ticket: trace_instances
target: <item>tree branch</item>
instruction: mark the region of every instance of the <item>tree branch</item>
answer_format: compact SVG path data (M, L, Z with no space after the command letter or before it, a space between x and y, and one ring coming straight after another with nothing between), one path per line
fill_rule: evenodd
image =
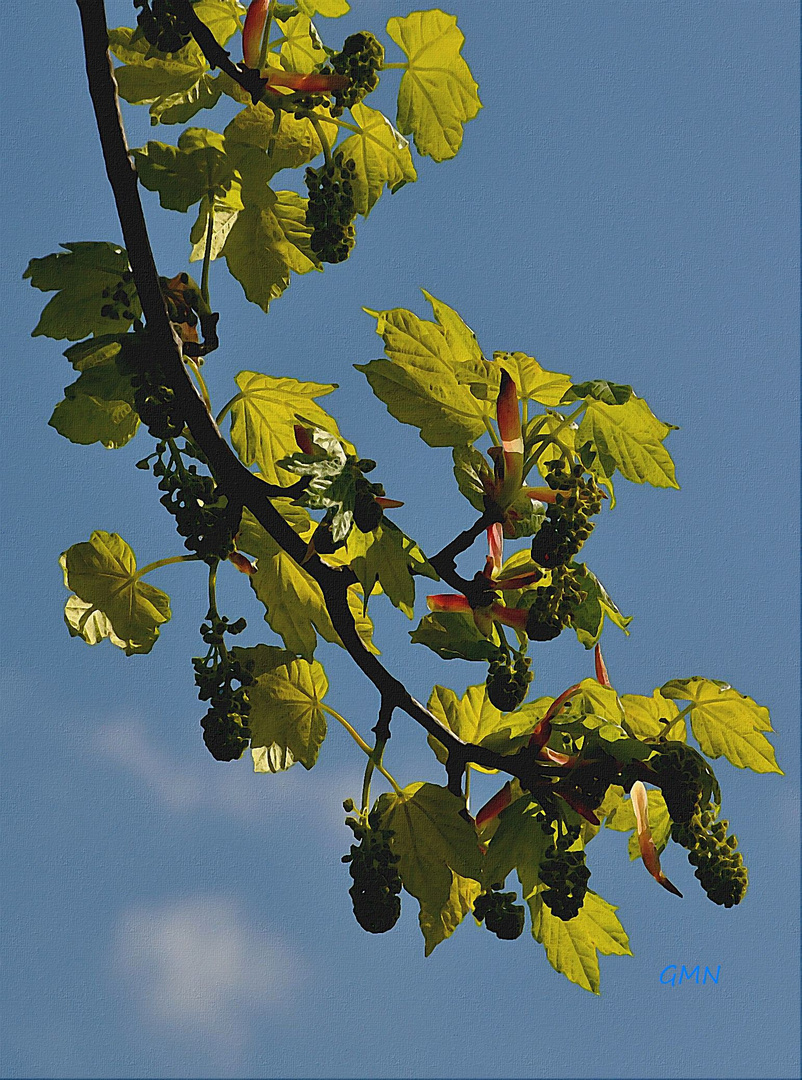
M497 506L486 509L470 529L465 530L428 561L441 578L464 595L472 608L487 606L493 599L493 586L480 570L472 579L465 579L456 570L456 557L468 549L482 533L494 524L504 519Z
M445 747L449 755L449 781L453 788L468 762L516 776L529 791L551 787L554 777L560 775L559 767L543 765L527 746L509 757L461 740L439 722L363 645L348 605L348 587L357 581L350 568L331 568L314 555L306 560L307 546L270 502L270 497L287 496L293 491L268 485L242 465L216 425L185 368L181 342L170 322L153 256L139 194L136 172L129 155L108 48L108 34L103 0L76 0L81 18L88 82L108 178L112 189L128 256L154 355L194 441L204 453L223 493L235 504L247 507L264 529L320 586L330 618L346 650L381 694L380 725L388 724L392 711L399 707ZM489 511L431 560L443 577L467 594L474 584L456 575L454 560L497 518Z
M181 16L212 69L218 68L240 85L251 97L254 104L260 100L264 92L266 81L260 77L259 72L244 65L235 65L230 59L229 53L218 43L208 26L199 18L189 0L173 0L174 8Z

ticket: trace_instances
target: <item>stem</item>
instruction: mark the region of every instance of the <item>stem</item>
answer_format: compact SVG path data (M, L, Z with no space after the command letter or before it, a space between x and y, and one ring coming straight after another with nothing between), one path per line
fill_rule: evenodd
M665 728L660 734L660 738L665 739L669 731L695 707L695 703L691 702L681 711L678 714Z
M318 117L313 112L308 115L321 144L327 168L328 167L333 167L333 160L331 152L331 148L325 133Z
M180 556L167 557L150 563L138 570L134 576L134 580L138 580L145 575L163 566L185 562L201 561L199 555L178 555Z
M388 781L399 796L403 793L399 784L375 757L374 752L348 721L335 710L326 704L319 702L320 708L339 722L348 732L363 752L372 760L375 767Z
M205 381L201 373L198 363L193 358L187 358L190 367L194 374L206 406L211 415L212 409L211 401Z
M401 69L407 70L409 66L408 62L392 62L388 63L382 63L380 70Z
M201 281L201 294L205 303L209 306L209 272L213 237L214 217L214 211L213 204L210 200L203 263Z
M215 423L219 429L223 420L234 405L245 397L244 393L238 392L225 404L215 419Z
M465 784L464 788L466 812L470 813L470 795L471 773L471 764L467 762L465 772Z
M377 739L374 750L366 764L361 796L361 810L364 818L367 814L370 803L370 789L372 776L376 765L381 766L384 749L386 744L386 740Z
M280 111L275 111L273 123L266 150L266 156L271 157L273 153L276 136L280 128L282 115Z
M484 424L490 436L492 442L494 446L501 446L500 441L489 417L485 416L483 418Z

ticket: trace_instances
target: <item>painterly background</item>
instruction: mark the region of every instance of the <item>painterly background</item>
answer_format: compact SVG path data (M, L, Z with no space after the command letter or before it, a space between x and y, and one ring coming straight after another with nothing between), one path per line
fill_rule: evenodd
M454 486L448 450L431 450L388 416L352 365L380 355L380 345L361 307L407 306L425 315L420 285L458 309L486 349L525 350L554 370L631 384L676 431L668 438L682 491L618 486L619 504L594 532L584 554L633 623L629 639L610 627L602 639L609 669L620 691L647 693L669 678L701 674L726 680L771 709L784 779L719 766L726 810L752 873L748 896L737 910L715 908L696 887L683 850L670 849L663 862L686 899L668 896L626 854L625 837L608 831L589 849L594 888L619 907L635 956L602 959L602 997L589 996L555 973L530 936L506 944L466 923L426 961L410 898L398 928L384 939L363 934L350 911L341 800L358 794L362 762L342 730L332 730L314 772L255 777L247 761L218 765L202 745L190 663L205 605L198 568L170 566L152 580L173 595L173 617L150 656L127 659L107 643L92 650L65 632L58 554L97 528L121 532L144 563L178 550L151 479L132 465L148 451L144 434L122 451L72 446L46 423L71 374L57 343L28 337L45 298L19 279L28 259L53 252L62 240L120 240L86 91L74 4L5 5L4 397L6 409L3 480L5 779L3 1074L12 1077L790 1077L798 1075L798 754L797 5L793 0L513 0L500 4L451 0L485 105L453 163L421 163L419 183L380 200L347 264L296 280L265 319L219 265L211 273L223 344L205 368L218 403L230 397L233 375L243 367L341 384L327 404L363 454L377 458L388 492L406 501L396 520L433 551L473 514ZM406 619L380 599L375 602L378 641L389 664L425 700L434 681L462 689L478 673L408 645ZM375 694L337 649L327 648L332 703L365 731L374 722ZM552 694L591 672L590 655L566 636L534 653L538 690ZM188 222L145 193L157 257L166 274L186 268ZM418 729L398 716L387 761L402 780L442 777ZM325 27L330 41L410 9L384 0L354 0L352 15ZM259 640L261 622L244 580L231 571L222 581L223 610L249 616L248 643ZM661 986L659 972L669 965L722 967L717 985ZM175 138L175 128L149 129L145 109L124 109L132 145ZM109 23L133 25L131 5L113 0ZM192 123L221 128L225 120L201 112Z

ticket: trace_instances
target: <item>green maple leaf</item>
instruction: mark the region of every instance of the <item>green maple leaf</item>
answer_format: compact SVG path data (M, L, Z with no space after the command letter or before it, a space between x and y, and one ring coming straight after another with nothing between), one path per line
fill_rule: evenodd
M318 584L275 543L247 511L243 517L238 543L242 550L257 558L257 572L249 578L252 588L265 608L265 620L283 640L286 648L294 654L311 661L316 647L318 634L327 641L342 645L325 607L323 595ZM372 623L363 611L363 601L355 586L348 591L349 606L364 644L371 652L378 652L372 641ZM306 515L307 529L295 528L305 538L312 533L313 524ZM299 521L299 508L293 508L295 521Z
M452 454L454 464L453 470L460 491L473 507L481 513L485 508L485 490L483 481L490 482L493 478L493 470L485 455L472 446L455 447Z
M599 455L599 459L590 468L603 483L617 468L625 478L635 483L648 483L657 487L678 488L673 461L662 443L673 427L656 418L644 400L633 395L628 401L619 405L609 405L602 401L590 399L576 435L577 445L589 442Z
M628 385L611 383L606 380L593 380L577 384L573 384L565 394L563 400L567 402L584 399L594 399L610 405L618 405L625 404L633 395L633 388Z
M526 707L510 713L502 713L488 700L485 683L467 687L461 698L451 689L437 685L433 689L428 702L428 708L444 726L463 741L481 745L492 744L492 749L501 753L509 745L511 749L515 738L524 734L529 735L537 722ZM447 757L445 747L430 734L427 740L440 761L446 762ZM497 772L490 770L474 765L481 772Z
M499 655L499 647L487 638L479 631L470 615L457 612L438 612L427 615L423 618L416 629L410 633L411 641L425 645L444 659L460 659L472 661L489 661Z
M503 884L511 871L516 868L525 899L533 894L539 882L538 874L541 860L546 849L551 844L551 833L543 831L535 815L541 808L525 793L503 810L498 819L498 824L489 842L483 862L483 883L485 888L498 884Z
M445 788L421 782L409 785L398 794L389 792L378 799L375 808L380 828L393 830L392 851L399 856L398 871L404 887L420 904L419 920L425 941L425 951L428 956L438 943L450 935L470 908L479 890L481 859L474 828L460 814L465 802Z
M415 597L415 575L422 575L437 580L437 576L418 545L385 517L378 527L367 536L364 551L353 559L350 564L353 571L362 586L365 597L369 597L377 582L392 604L412 619Z
M43 291L57 291L45 307L31 336L43 335L55 339L78 340L92 334L102 334L106 338L110 329L126 331L141 314L141 309L133 282L125 286L130 301L128 307L135 319L126 319L121 312L113 322L100 314L108 299L103 297L104 290L114 291L122 275L130 270L127 254L119 245L103 242L81 242L61 245L66 251L31 260L23 276L34 287Z
M159 626L171 618L169 597L162 591L142 581L137 574L135 555L128 544L117 534L99 530L92 533L89 541L73 545L59 557L65 584L85 606L70 598L64 615L72 636L83 636L88 643L93 644L107 636L128 655L150 652L159 634ZM99 617L89 623L96 611Z
M254 660L253 672L256 682L247 688L251 709L247 720L251 731L251 749L255 772L275 772L285 770L298 761L308 770L314 766L327 731L326 717L320 703L327 691L328 684L324 670L319 663L297 658L287 651L264 645L245 649L235 648L231 651L238 660Z
M657 850L660 854L668 843L672 825L667 806L661 792L655 789L649 789L647 793L649 827ZM606 819L606 827L616 831L633 833L629 840L628 849L630 860L638 859L641 855L636 829L636 820L630 797L619 803L615 809Z
M309 15L301 13L290 18L282 23L282 30L285 39L281 46L280 55L282 67L287 71L303 73L313 72L325 62L327 55Z
M605 619L608 618L627 635L632 616L624 616L595 574L587 568L585 564L573 564L577 571L577 584L587 595L580 605L573 610L571 617L571 627L575 631L580 642L588 649L592 648L600 639Z
M130 375L120 372L115 354L107 359L87 367L76 381L65 389L65 398L55 408L49 422L61 435L73 442L85 445L100 441L106 448L118 448L126 444L136 433L139 423L139 418L134 408L134 393ZM102 351L109 351L115 346L108 346Z
M690 720L692 731L704 754L713 759L724 756L737 768L749 768L758 773L782 772L777 763L774 749L763 732L772 732L769 710L727 684L700 677L672 680L659 689L665 698L691 702Z
M485 415L494 415L500 384L502 370L506 370L515 383L519 401L532 400L547 406L554 406L560 403L566 390L571 384L570 376L545 369L532 357L522 352L494 352L492 362L480 356L472 358L458 372L458 380L469 385L474 396L486 403Z
M413 163L408 140L398 132L383 114L362 104L356 104L350 109L355 122L361 129L361 134L349 136L338 148L345 160L354 160L356 172L352 180L354 204L358 214L367 217L386 186L393 194L406 184L417 180L417 173Z
M295 0L297 6L300 11L310 17L314 17L317 13L328 18L336 18L345 14L350 10L350 6L347 0Z
M204 198L211 199L224 194L233 181L233 164L226 153L223 135L202 128L188 128L181 134L176 147L152 140L143 147L132 151L140 181L149 190L158 192L162 207L186 213L190 206Z
M486 430L484 422L485 407L456 376L463 359L455 352L457 339L451 327L424 320L404 308L378 312L366 309L377 321L377 332L383 339L389 360L379 359L355 367L366 375L373 391L397 420L419 428L423 439L431 446L463 446L472 442Z
M453 157L459 152L463 137L463 125L475 117L482 106L477 93L478 87L465 60L460 54L465 38L457 26L457 17L436 9L414 12L405 18L393 17L387 22L387 33L408 57L408 63L399 87L397 125L404 135L412 134L419 153L440 162Z
M262 168L247 170L242 159L240 169L243 179L243 210L239 212L227 236L221 251L230 272L240 283L248 299L267 311L271 302L283 293L289 285L291 272L304 274L321 267L309 245L311 230L306 223L306 199L291 191L273 192L263 181L255 182Z
M258 174L266 183L279 171L286 168L295 169L319 156L322 148L317 132L308 118L297 118L284 112L276 113L263 103L259 102L240 111L225 129L224 133L227 152L239 162L239 156L250 150L260 150L264 154L253 158L251 168L260 170ZM321 113L318 118L331 143L336 137L338 128ZM245 166L247 172L248 162L246 157Z
M302 416L315 425L339 437L336 421L318 405L315 399L328 394L337 388L335 384L322 384L300 381L287 377L277 377L247 371L238 373L236 380L240 392L235 399L231 409L231 442L245 466L257 464L262 477L270 483L285 484L294 482L296 477L278 467L276 462L298 451L294 428ZM342 440L349 452L353 452L352 445Z
M657 738L666 728L667 724L659 722L663 720L672 721L677 717L679 710L673 701L663 696L659 689L655 689L652 696L626 694L621 696L620 700L623 707L627 726L637 738L644 739ZM681 719L671 729L671 740L682 741L686 739L685 719Z
M575 918L565 922L555 917L543 902L538 892L528 899L532 920L532 933L536 940L544 945L547 957L553 968L584 989L599 995L600 977L598 955L632 955L627 935L615 914L618 909L592 891L588 891L581 909Z

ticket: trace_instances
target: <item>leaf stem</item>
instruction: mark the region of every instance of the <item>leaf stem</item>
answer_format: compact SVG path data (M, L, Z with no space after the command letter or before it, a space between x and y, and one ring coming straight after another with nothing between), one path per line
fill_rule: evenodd
M321 144L325 161L327 167L333 168L333 161L330 144L318 117L313 112L308 115L310 120Z
M205 303L209 306L209 272L213 237L214 219L214 211L213 204L210 200L209 208L201 280L201 294Z
M163 566L185 562L201 561L199 555L179 555L177 556L167 557L153 562L138 570L132 580L138 580L145 575Z
M238 392L226 403L215 418L215 424L219 427L225 417L231 409L238 401L242 400L245 396L242 392Z
M366 818L370 803L370 789L372 776L376 765L381 766L383 754L387 739L377 739L374 749L366 764L361 795L361 810L362 816Z
M392 786L395 792L400 795L402 791L401 787L388 771L384 768L380 761L376 759L375 752L346 719L335 710L323 702L319 702L320 708L339 722L349 733L360 748L372 761L375 767L388 781Z
M201 373L199 365L195 359L187 357L187 361L197 381L205 404L211 416L212 408L211 401L205 381Z
M494 446L501 446L500 441L489 417L485 416L483 418L484 424L490 436L492 442Z
M692 711L695 706L695 702L690 702L666 727L658 736L662 739L666 738L668 732L682 719Z
M267 56L269 49L269 38L274 8L274 0L269 1L260 44L260 50L258 66L258 70L260 75L267 65Z

